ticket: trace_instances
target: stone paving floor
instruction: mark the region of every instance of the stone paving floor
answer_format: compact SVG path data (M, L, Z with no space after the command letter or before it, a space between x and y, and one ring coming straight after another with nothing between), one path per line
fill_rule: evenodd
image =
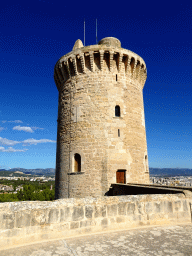
M147 255L170 256L182 256L187 255L192 256L192 225L177 225L175 226L153 227L111 232L71 238L65 239L48 241L10 249L6 250L0 251L0 256L22 256L20 255L29 256L58 256L62 255L67 256L114 256L137 255L143 256Z

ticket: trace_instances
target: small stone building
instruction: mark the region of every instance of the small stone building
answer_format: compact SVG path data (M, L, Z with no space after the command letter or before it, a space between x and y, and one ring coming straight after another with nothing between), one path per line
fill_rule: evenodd
M77 197L79 198L89 196L95 197L105 195L109 189L112 183L149 183L149 174L145 124L143 98L143 89L147 75L145 62L140 56L126 49L121 48L121 42L117 39L113 37L108 37L101 40L97 45L83 46L82 41L78 39L75 44L72 51L59 59L55 66L54 77L59 93L58 112L57 147L56 162L56 199Z

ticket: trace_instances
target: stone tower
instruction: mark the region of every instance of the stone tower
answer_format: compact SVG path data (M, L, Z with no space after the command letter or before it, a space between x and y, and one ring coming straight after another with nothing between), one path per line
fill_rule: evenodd
M58 113L57 147L56 162L56 179L55 183L56 191L55 199L65 198L90 196L95 197L104 195L109 190L111 183L149 183L149 173L145 125L143 99L143 89L147 75L145 62L140 56L126 49L121 48L121 42L117 39L113 37L108 37L101 40L98 44L84 47L81 40L77 40L72 51L61 57L55 66L54 77L59 92Z

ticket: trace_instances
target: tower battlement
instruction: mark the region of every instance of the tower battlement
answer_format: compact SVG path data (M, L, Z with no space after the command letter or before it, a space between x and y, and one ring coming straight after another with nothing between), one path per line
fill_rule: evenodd
M96 45L87 46L83 47L82 41L78 39L76 42L78 41L82 47L76 48L72 51L59 59L55 66L54 77L58 90L61 90L62 84L75 77L82 74L86 74L90 72L97 72L101 71L106 72L111 72L122 73L128 79L133 79L137 82L138 86L144 86L147 76L146 64L142 58L134 52L121 48L121 44L119 40L112 37L108 37L103 39Z
M58 118L57 141L56 172L56 188L55 192L56 198L82 197L91 196L95 197L107 194L112 183L149 183L149 177L148 158L147 151L143 99L143 95L142 91L147 77L146 65L143 59L136 54L128 50L121 48L121 42L117 39L112 37L108 37L101 40L97 45L84 46L80 39L76 41L72 51L59 59L55 66L54 77L59 93Z

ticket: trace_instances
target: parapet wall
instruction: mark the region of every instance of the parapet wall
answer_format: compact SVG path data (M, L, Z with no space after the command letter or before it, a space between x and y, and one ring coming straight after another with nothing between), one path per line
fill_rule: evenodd
M143 88L147 77L147 72L146 65L144 61L140 56L133 52L129 50L118 47L114 47L114 45L107 46L105 43L100 45L92 45L83 47L75 50L65 55L59 59L55 66L54 76L55 82L59 91L62 91L63 86L62 85L76 76L84 74L89 74L90 72L94 72L98 73L100 71L109 72L113 72L122 73L128 79L134 79L138 86ZM115 66L112 67L113 62L115 62ZM108 67L103 70L104 66Z
M183 223L191 223L191 210L192 198L186 198L182 193L175 195L137 195L110 197L89 198L91 197L79 199L74 198L57 200L52 202L39 202L37 201L1 203L0 206L0 248L4 249L16 246L30 243L39 242L49 239L60 239L79 235L83 235L111 230L122 230L140 226L159 225Z

